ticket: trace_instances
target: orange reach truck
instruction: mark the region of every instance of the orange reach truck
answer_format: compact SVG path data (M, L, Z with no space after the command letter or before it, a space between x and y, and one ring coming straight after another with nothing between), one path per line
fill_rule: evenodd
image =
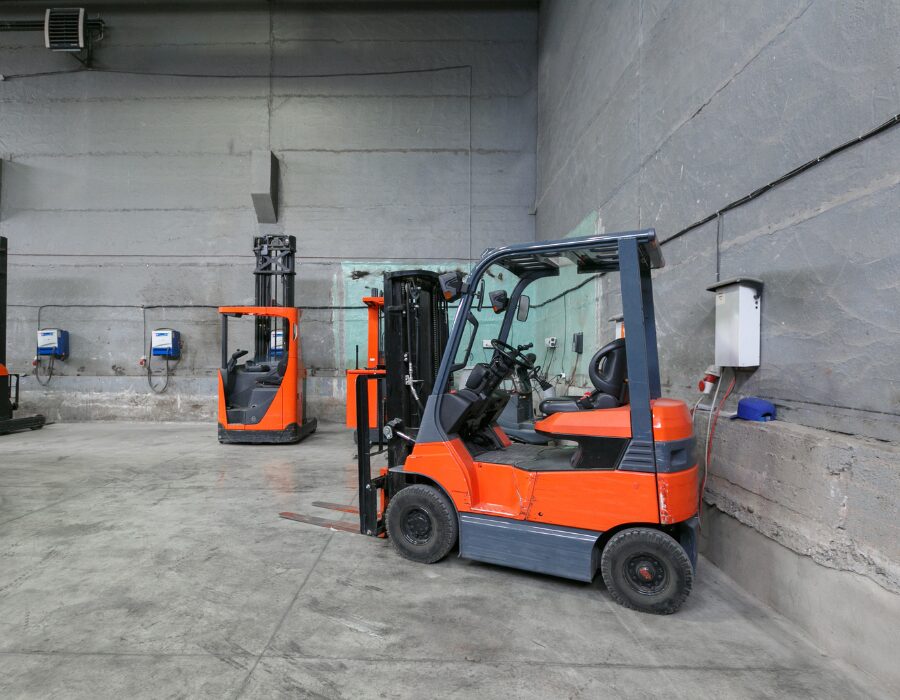
M296 443L316 431L317 421L307 415L305 388L307 372L302 360L299 326L301 311L294 306L294 286L296 241L294 236L268 235L253 238L255 256L255 306L224 306L218 308L222 324L222 364L218 380L218 438L221 443L274 444ZM251 358L240 362L251 350L238 348L229 354L229 319L238 319L249 316L253 323L252 339L245 338L253 348Z

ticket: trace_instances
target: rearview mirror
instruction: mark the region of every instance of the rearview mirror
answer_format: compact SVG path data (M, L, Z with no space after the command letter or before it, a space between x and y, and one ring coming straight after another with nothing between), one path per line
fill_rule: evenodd
M507 309L509 301L507 293L505 290L494 290L489 295L491 306L495 314L499 314L503 312Z
M463 284L463 275L457 271L444 273L439 276L439 282L444 299L448 302L454 302L461 296Z
M478 291L476 295L477 301L477 310L481 311L483 307L483 303L485 290L485 283L483 279L479 285Z
M526 295L522 295L519 300L516 317L518 321L526 321L528 317L530 308L530 297Z

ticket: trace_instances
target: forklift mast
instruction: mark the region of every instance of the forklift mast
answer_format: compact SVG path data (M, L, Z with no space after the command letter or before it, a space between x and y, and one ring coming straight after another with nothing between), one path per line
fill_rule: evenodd
M383 391L384 405L384 423L399 420L405 430L415 435L421 423L427 399L432 392L448 336L448 307L440 289L439 274L423 270L407 270L384 274L384 338L385 374ZM388 460L390 467L402 464L411 450L411 445L404 441L391 441L388 451Z
M295 302L294 291L296 240L295 236L275 235L254 236L254 251L256 258L256 265L254 270L255 286L255 307L294 307ZM271 317L261 316L256 318L254 355L258 362L268 357L271 335L278 321ZM282 332L287 333L289 329L282 327Z

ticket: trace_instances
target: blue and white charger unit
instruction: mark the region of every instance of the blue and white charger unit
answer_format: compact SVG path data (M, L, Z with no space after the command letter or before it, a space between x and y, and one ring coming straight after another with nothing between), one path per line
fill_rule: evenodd
M46 328L37 330L37 356L47 356L64 361L69 355L69 333L65 330L53 328Z
M151 341L151 355L176 360L180 358L181 350L181 344L180 333L176 330L165 328L152 330Z
M284 354L284 332L281 330L273 330L270 334L270 349L269 354L271 358L282 357Z

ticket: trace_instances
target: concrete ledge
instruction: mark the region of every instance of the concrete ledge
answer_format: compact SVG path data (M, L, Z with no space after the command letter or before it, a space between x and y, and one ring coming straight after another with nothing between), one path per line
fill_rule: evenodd
M778 543L829 568L845 570L866 576L884 589L900 595L900 505L895 495L900 492L900 448L894 444L849 436L778 421L770 423L754 423L720 420L713 445L713 457L705 497L707 502ZM697 435L706 434L706 416L697 417Z
M823 651L854 666L890 687L900 686L900 667L897 663L896 632L900 627L900 596L886 590L864 576L849 572L828 568L779 544L714 507L707 506L704 511L701 548L706 557L751 594L772 607L804 630Z

